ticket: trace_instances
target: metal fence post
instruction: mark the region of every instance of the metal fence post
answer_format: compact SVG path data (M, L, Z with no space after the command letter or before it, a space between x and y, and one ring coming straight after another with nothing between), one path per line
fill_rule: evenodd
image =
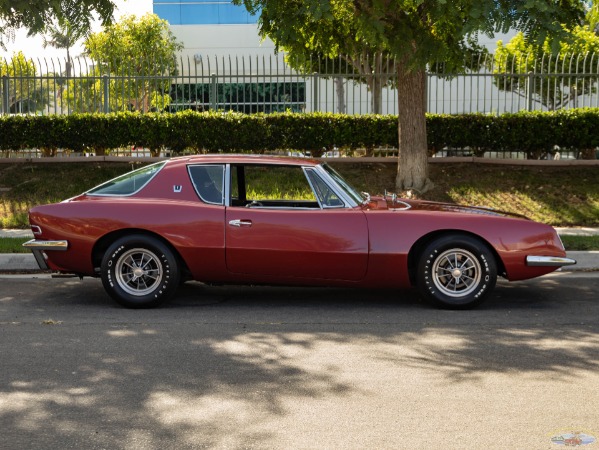
M5 76L2 76L2 113L7 115L10 111L9 110L9 79L7 75L3 75Z
M527 81L527 111L530 111L529 112L533 110L533 95L534 91L533 86L534 80L533 76L533 72L529 72L528 74Z
M108 75L103 75L104 100L103 110L105 114L110 112L109 97L109 79Z
M319 109L319 75L317 72L313 73L313 112L317 112Z
M210 99L209 97L210 105L210 109L214 111L218 110L217 109L218 97L217 99L218 94L217 75L213 73L210 78L211 82L210 83Z

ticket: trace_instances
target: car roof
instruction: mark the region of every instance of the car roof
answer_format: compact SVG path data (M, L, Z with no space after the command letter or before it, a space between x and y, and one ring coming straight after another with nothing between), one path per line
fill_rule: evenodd
M271 155L227 154L207 154L205 155L197 155L178 157L169 160L169 163L200 164L269 164L286 165L309 166L315 166L322 163L314 159Z

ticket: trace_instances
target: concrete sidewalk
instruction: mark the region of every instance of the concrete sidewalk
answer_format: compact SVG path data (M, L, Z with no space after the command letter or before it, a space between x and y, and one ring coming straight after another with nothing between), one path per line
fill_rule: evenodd
M30 230L26 229L1 229L0 232L0 237L17 238L33 238L33 234Z
M30 273L41 272L32 254L25 253L23 254L0 254L0 273ZM576 259L577 265L564 267L561 271L599 271L599 251L574 251L568 253L568 257ZM599 228L555 228L560 235L575 235L584 236L599 235ZM27 238L33 236L30 230L3 230L0 230L0 237Z

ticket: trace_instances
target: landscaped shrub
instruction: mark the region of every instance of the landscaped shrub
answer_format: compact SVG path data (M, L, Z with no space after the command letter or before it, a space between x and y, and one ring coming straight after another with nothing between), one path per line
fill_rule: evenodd
M335 147L352 149L365 148L368 154L374 147L396 147L398 138L397 115L344 115L328 113L281 113L248 115L234 112L199 112L186 111L181 113L127 113L32 116L10 115L0 116L0 151L39 148L45 155L52 156L58 148L77 152L88 151L104 154L112 149L134 146L148 148L157 156L166 148L173 155L187 150L196 153L219 152L248 152L261 153L274 150L310 151L315 157ZM589 158L595 156L595 150L599 145L599 109L578 109L556 112L524 112L497 116L478 114L456 115L427 115L428 153L433 154L447 148L469 148L474 155L481 156L487 151L502 152L525 152L529 158L539 158L552 152L556 146L570 150L578 150Z

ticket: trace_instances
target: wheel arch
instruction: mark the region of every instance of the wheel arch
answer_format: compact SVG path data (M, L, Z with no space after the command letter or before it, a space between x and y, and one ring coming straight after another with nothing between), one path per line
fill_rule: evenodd
M497 272L502 276L506 276L506 270L503 262L497 251L495 249L486 239L475 233L457 229L445 229L441 230L436 230L425 235L418 239L412 246L408 254L408 269L410 281L413 287L416 285L416 276L418 261L420 256L427 246L434 240L447 235L456 235L467 236L478 240L488 248L495 260L497 267Z
M127 228L113 231L101 237L94 245L92 251L92 262L95 272L98 273L104 254L112 243L121 238L130 235L143 235L157 239L169 247L179 262L182 270L182 276L190 273L189 269L186 262L182 257L177 248L169 241L159 234L148 230L135 228Z

